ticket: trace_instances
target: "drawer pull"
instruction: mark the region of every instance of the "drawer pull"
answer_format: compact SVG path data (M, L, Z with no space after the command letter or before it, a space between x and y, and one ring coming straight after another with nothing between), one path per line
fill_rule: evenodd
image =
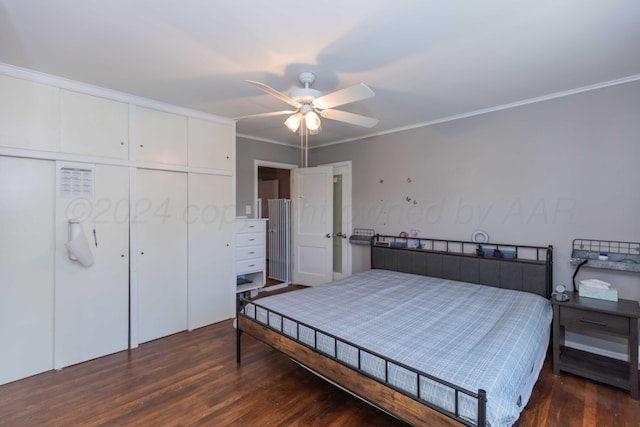
M253 241L256 239L252 238L250 239L249 240L249 241Z
M580 321L584 323L588 323L591 324L605 327L607 326L607 322L604 322L593 320L581 318Z
M254 267L255 265L256 264L253 264L249 265L249 267Z
M252 251L248 253L251 255L255 254L255 251Z

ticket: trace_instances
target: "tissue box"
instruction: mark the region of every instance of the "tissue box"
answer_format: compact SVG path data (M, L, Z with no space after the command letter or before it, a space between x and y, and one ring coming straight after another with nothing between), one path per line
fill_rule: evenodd
M579 296L611 301L618 302L618 293L617 289L613 288L606 289L594 288L586 286L579 286Z

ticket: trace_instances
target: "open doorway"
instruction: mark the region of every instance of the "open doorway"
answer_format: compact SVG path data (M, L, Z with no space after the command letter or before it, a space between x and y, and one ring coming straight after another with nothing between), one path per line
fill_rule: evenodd
M342 162L295 170L293 174L293 183L292 187L293 207L292 223L293 229L293 282L311 286L319 285L351 275L351 246L349 242L352 218L351 203L351 161Z
M351 189L351 161L347 161L325 165L332 167L330 190L331 200L333 229L327 230L333 241L331 247L328 252L332 268L327 271L327 280L321 281L323 283L351 275L352 269L352 258L351 249L348 238L352 232ZM297 169L297 165L285 164L259 160L254 160L254 199L256 203L256 217L268 218L268 202L269 198L292 199L294 191L293 186L293 169ZM324 231L321 236L326 239ZM267 251L267 262L270 256ZM334 203L336 210L332 210ZM269 230L269 221L266 228ZM294 206L296 201L291 201Z
M297 165L284 164L257 160L255 162L255 175L256 179L255 184L254 191L256 203L255 209L256 217L267 219L266 248L266 255L267 277L266 286L284 286L290 283L290 277L284 282L279 279L284 279L279 267L272 272L270 269L271 244L270 240L273 235L277 239L281 239L280 234L276 232L273 227L276 223L269 220L269 205L268 201L272 199L291 199L291 170L297 167ZM284 259L277 258L274 262L276 266L286 263ZM280 245L277 240L273 242L279 250Z
M291 195L291 176L289 169L281 169L272 167L258 166L258 198L261 202L259 205L261 218L268 218L268 207L266 201L270 199L290 199Z

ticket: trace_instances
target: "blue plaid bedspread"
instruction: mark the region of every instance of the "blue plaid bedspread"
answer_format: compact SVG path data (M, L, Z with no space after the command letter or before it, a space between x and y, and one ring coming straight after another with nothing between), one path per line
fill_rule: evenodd
M533 368L539 348L547 338L552 316L551 304L542 297L528 293L384 270L370 270L329 284L271 296L255 301L260 305L396 361L474 392L483 389L487 392L487 420L491 426L510 426L516 421L525 402L520 395L523 385ZM298 327L292 321L270 314L269 325L300 341L353 366L358 366L358 352L353 346L339 342L328 336L320 334L316 338L310 328ZM420 398L450 411L454 410L454 391L422 376L420 382ZM387 373L389 383L415 396L418 388L416 374L392 364ZM360 362L362 369L371 376L385 379L385 365L381 358L363 352ZM477 421L477 401L461 394L459 410L463 417L473 422ZM244 313L267 323L267 311L249 304Z

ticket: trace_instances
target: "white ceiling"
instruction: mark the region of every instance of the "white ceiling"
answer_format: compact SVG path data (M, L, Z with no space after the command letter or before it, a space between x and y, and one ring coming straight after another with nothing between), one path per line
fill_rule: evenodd
M380 119L377 127L367 129L323 119L323 132L310 138L312 146L379 134L621 79L628 80L640 79L640 0L325 0L321 1L277 0L0 0L0 62L231 118L289 108L286 104L243 82L247 79L260 81L285 94L298 87L297 74L302 71L312 71L318 76L314 88L326 93L364 81L377 96L339 109ZM295 144L300 140L283 126L285 116L238 121L237 134L253 138Z

